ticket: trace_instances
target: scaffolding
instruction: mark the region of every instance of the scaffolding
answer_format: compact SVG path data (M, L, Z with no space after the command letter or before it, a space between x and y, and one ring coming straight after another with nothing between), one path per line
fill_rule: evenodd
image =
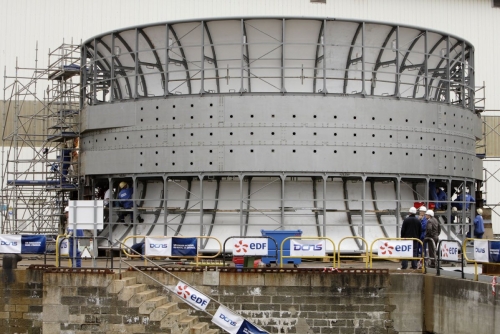
M77 199L80 181L79 172L80 95L80 45L63 43L53 51L48 50L48 68L38 68L38 45L36 49L35 68L22 68L16 62L15 75L8 77L4 69L4 86L2 166L1 223L1 233L18 234L57 234L62 232L61 219L64 207L69 199ZM43 97L38 93L48 80L47 88L43 90Z

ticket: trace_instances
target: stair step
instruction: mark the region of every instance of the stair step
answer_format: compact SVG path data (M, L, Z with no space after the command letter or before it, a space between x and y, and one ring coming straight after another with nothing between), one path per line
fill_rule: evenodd
M125 286L129 286L135 284L136 284L136 277L125 277L125 278L117 280L113 280L107 289L107 292L113 294L118 294Z
M202 334L207 333L205 332L209 330L209 325L208 323L200 322L193 325L190 330L190 334Z
M145 284L132 284L134 285L125 286L119 294L118 297L119 300L126 301L130 300L134 295L147 289L147 285Z
M155 297L157 294L157 290L147 290L137 293L131 297L127 305L130 307L138 307L148 300Z
M170 328L177 325L180 321L181 320L187 316L187 310L181 310L177 310L169 313L161 320L160 328Z
M203 334L218 334L220 333L218 329L211 329L209 330L202 333Z
M159 296L147 300L142 303L139 308L139 314L149 314L155 309L167 303L168 303L168 298L164 296Z
M166 315L170 313L178 310L178 304L176 303L171 302L160 306L153 310L150 314L150 321L161 321Z
M199 322L199 320L197 316L189 316L189 315L179 320L178 324L181 329L191 328L193 326Z

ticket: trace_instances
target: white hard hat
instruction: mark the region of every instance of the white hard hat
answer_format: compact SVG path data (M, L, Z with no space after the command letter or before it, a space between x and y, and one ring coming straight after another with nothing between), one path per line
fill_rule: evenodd
M426 213L426 215L428 215L432 217L434 217L434 211L432 210L427 210Z
M420 206L419 209L419 211L425 211L423 212L427 211L427 210L425 206Z
M451 211L455 213L456 212L459 210L455 207L452 207Z
M478 207L477 212L479 215L482 215L483 211L480 207L479 209Z
M69 206L66 206L64 210L65 214L67 212L69 212Z
M439 187L440 190L444 191L444 187Z
M417 213L417 209L415 207L411 207L409 210L409 213L412 214L416 214Z

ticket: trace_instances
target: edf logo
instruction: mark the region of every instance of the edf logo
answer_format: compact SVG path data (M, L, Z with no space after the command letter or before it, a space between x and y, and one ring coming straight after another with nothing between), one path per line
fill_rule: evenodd
M150 248L154 248L156 249L163 248L161 249L168 248L168 244L155 244L151 243L150 246Z
M243 243L243 240L240 240L234 245L237 253L246 253L249 246L248 245L248 244Z
M0 245L3 246L17 246L18 243L16 242L12 242L0 241Z
M396 245L395 247L395 251L398 252L408 252L412 250L412 246L410 245Z
M221 313L219 317L226 322L232 326L236 326L237 324L236 322L232 320L228 317Z
M322 244L312 245L306 245L294 244L294 250L297 251L321 251L322 249Z
M195 294L191 294L190 299L196 304L201 305L199 306L204 306L208 304L208 301L200 297L199 297Z
M266 243L250 243L250 249L266 249L267 245Z

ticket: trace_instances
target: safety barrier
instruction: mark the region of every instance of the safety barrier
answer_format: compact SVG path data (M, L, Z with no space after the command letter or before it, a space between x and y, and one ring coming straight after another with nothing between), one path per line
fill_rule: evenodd
M200 264L200 259L213 259L222 254L222 246L220 242L217 238L209 236L186 237L182 236L171 237L165 236L156 236L135 235L126 237L120 244L120 255L121 253L130 258L194 258L196 267ZM198 239L214 239L219 245L219 251L214 255L200 255L198 252ZM144 241L139 243L135 243L132 247L124 246L130 238L143 239ZM144 253L139 256L138 251L132 253L128 250L133 249L135 244L136 248L140 246Z
M373 248L376 243L379 244L376 258L395 258L403 260L421 260L423 264L422 267L422 273L425 273L425 268L423 252L421 257L417 257L413 256L414 250L414 243L417 242L421 244L423 250L423 243L420 239L416 238L378 238L373 241L370 247L370 269L372 266L374 255ZM411 253L411 256L408 255Z
M62 235L58 235L56 239L56 245L55 249L56 259L56 267L60 267L60 261L61 257L68 257L69 265L71 267L77 267L77 262L83 259L91 258L93 263L92 266L95 267L96 265L95 261L98 257L91 249L90 244L91 239L92 241L94 248L98 239L107 241L109 246L111 246L111 241L105 237L95 236L82 236ZM82 254L78 255L79 251L78 247L79 247L80 240L89 240L89 244L84 246ZM110 261L110 267L113 268L113 257L111 253L108 254L110 256L100 257ZM78 241L73 243L74 250L70 250L70 239ZM73 256L69 256L72 252Z
M474 263L475 272L474 273L474 278L477 282L478 278L478 272L477 267L478 263L486 263L496 265L500 265L500 241L493 239L484 239L466 238L462 245L462 255L465 260L469 263ZM474 259L469 259L467 255L466 248L469 242L473 242L473 251Z
M324 237L302 237L294 236L292 237L288 237L283 240L280 246L280 267L283 267L283 258L290 258L332 258L332 264L335 268L335 254L336 250L335 243L330 238ZM325 242L316 242L322 240L329 240L333 247L333 256L326 256L326 247ZM291 241L290 242L290 255L284 255L284 246L287 240ZM311 239L314 242L310 242Z
M452 262L457 263L461 263L462 278L465 278L464 271L464 255L459 259L459 252L462 248L462 244L457 240L449 239L444 240L439 240L437 250L437 276L440 276L441 266L441 261Z
M363 238L358 236L348 236L350 237L345 237L340 240L338 247L338 266L340 269L341 259L342 258L360 258L364 259L365 264L365 268L368 268L369 263L371 264L370 260L369 262L370 256L367 251L368 249L368 245L367 241ZM342 255L341 252L341 246L342 242L349 239L359 240L363 242L365 251L364 255Z
M232 255L238 257L244 257L263 256L268 257L272 254L269 254L269 250L270 248L267 240L265 244L257 241L258 239L262 239L273 240L275 247L275 259L278 260L278 247L277 243L275 239L269 236L251 236L247 237L235 236L230 236L224 241L223 246L223 264L225 267L226 253L226 244L229 240L234 239L239 239L234 246Z

